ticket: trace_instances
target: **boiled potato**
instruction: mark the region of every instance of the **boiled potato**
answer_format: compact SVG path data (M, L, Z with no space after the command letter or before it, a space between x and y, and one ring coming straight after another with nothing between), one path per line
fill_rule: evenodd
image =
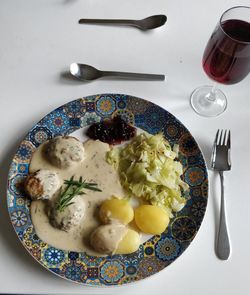
M140 243L140 235L135 231L131 229L128 229L126 233L122 239L119 243L117 249L116 248L115 254L129 254L134 252L138 250Z
M125 225L132 221L134 217L134 212L132 207L127 200L123 199L112 198L103 202L100 208L99 214L100 218L101 221L105 224L107 224L115 220Z
M156 206L152 205L141 205L135 209L135 220L136 224L141 231L148 234L161 234L165 230L169 223L169 217L167 213L162 209Z

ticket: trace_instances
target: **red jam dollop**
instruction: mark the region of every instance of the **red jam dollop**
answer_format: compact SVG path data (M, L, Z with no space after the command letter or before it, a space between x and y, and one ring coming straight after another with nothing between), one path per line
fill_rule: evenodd
M88 129L86 134L92 139L97 140L97 139L103 142L114 145L119 144L124 141L130 140L132 138L136 135L136 128L132 126L126 122L119 116L117 116L112 119L103 121L101 122L92 124Z

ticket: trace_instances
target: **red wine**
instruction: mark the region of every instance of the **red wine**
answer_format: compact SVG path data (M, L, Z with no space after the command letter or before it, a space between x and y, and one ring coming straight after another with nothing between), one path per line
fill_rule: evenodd
M215 29L206 47L203 57L203 67L207 75L215 81L226 84L233 84L238 82L245 78L250 71L250 23L240 20L233 19L225 21Z

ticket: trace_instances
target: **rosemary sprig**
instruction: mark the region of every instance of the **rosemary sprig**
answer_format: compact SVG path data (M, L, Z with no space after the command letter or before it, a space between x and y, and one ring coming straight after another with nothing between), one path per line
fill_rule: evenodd
M86 193L82 189L87 189L95 191L101 191L97 186L97 184L92 182L93 183L89 183L84 180L83 180L81 176L78 181L74 180L74 176L73 176L68 180L64 180L64 183L66 186L63 191L61 191L57 205L56 209L60 211L61 212L63 212L65 208L74 203L75 202L71 202L74 197L78 195L82 195Z

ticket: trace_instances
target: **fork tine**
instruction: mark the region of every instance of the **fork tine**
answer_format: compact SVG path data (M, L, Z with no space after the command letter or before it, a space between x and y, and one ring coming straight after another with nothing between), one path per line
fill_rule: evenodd
M220 130L220 137L219 138L218 145L222 145L223 135L223 130L224 129Z
M225 130L223 140L222 145L226 145L226 142L227 130Z
M215 145L216 145L218 141L219 131L221 130L218 129L215 137L214 144Z
M230 129L228 133L227 143L228 144L226 144L229 149L231 148L231 134Z
M218 140L219 132L220 130L218 129L216 133L215 139L213 145L211 157L211 168L213 169L215 164L215 160L216 150Z

